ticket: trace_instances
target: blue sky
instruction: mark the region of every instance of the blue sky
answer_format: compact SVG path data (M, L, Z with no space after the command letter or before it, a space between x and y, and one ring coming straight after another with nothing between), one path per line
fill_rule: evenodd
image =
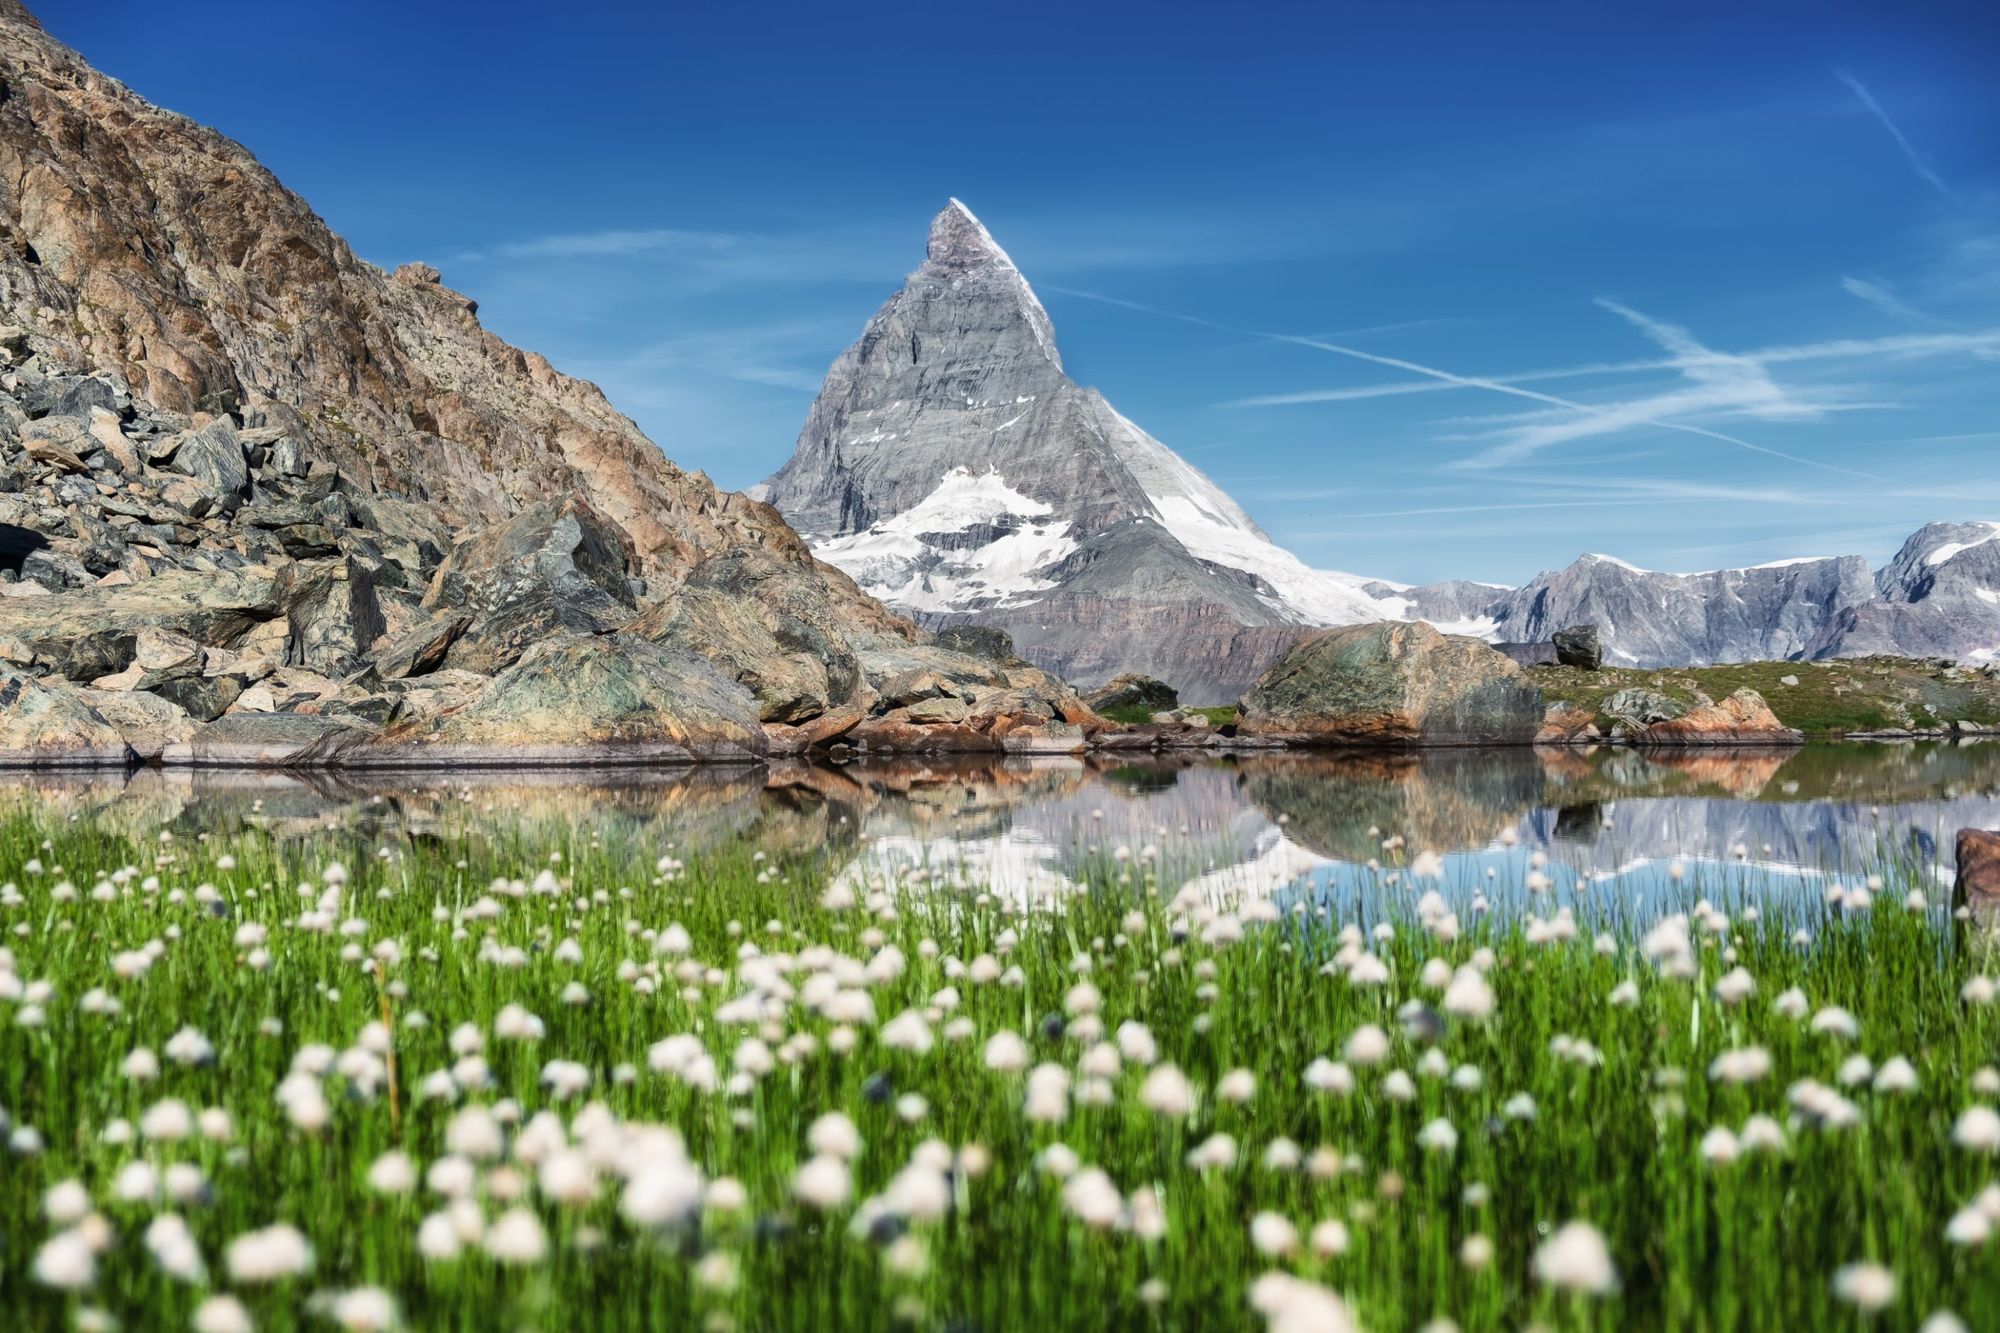
M1071 372L1224 484L1276 538L1313 563L1391 578L1520 580L1594 549L1667 570L1856 551L1879 560L1922 521L2000 516L2000 15L1988 5L1319 3L1245 6L585 4L62 0L37 7L46 27L141 93L241 139L373 262L434 261L498 333L598 382L674 459L734 488L760 480L787 457L820 375L918 260L929 216L952 194L975 209L1043 294Z

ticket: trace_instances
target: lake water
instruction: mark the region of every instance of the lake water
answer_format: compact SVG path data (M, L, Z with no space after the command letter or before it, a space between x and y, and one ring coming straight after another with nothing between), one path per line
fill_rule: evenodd
M1584 894L1641 907L1654 894L1820 898L1830 884L1851 884L1886 866L1914 868L1925 881L1948 886L1956 829L2000 826L2000 744L1966 741L1743 752L1536 752L1523 749L1394 755L909 760L601 775L487 772L360 780L344 776L141 770L129 775L38 775L4 790L44 815L112 823L142 837L256 831L277 839L332 843L339 855L394 855L413 840L471 838L518 846L526 863L586 839L691 860L735 845L863 887L914 878L948 891L990 890L1028 903L1058 899L1094 875L1152 874L1165 892L1317 898L1333 906L1400 890L1370 863L1434 851L1446 859L1439 885L1461 908L1520 884L1539 866L1557 903Z

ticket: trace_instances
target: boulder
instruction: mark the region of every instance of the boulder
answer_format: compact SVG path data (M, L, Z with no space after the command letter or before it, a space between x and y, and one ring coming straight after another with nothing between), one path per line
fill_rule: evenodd
M997 663L1010 664L1020 661L1011 634L1002 627L965 623L947 626L935 634L933 643L940 648Z
M199 675L185 675L162 680L149 686L152 694L182 709L190 716L201 722L211 721L226 713L244 691L244 684L233 676L204 677Z
M1601 733L1595 723L1595 714L1588 710L1568 703L1558 702L1548 706L1542 725L1534 739L1537 745L1559 745L1594 742L1601 739Z
M384 680L395 680L428 674L442 666L450 647L471 623L472 617L468 613L458 612L431 617L392 639L375 655L375 670Z
M1045 723L1016 726L1000 735L1000 747L1003 752L1014 754L1082 754L1086 745L1086 738L1081 726L1055 721Z
M830 705L851 701L862 681L862 671L848 633L866 629L849 618L830 598L817 573L783 561L769 550L737 549L702 561L688 576L686 587L744 601L753 609L782 651L810 671L814 662L826 677L825 693Z
M1720 701L1698 704L1678 717L1651 723L1633 738L1637 744L1649 745L1794 745L1803 743L1802 732L1783 726L1758 692L1746 686Z
M629 582L636 558L625 531L579 498L533 505L506 522L474 534L458 544L438 568L423 599L422 608L435 614L466 613L473 622L447 650L446 661L455 668L493 674L513 665L530 646L561 633L608 633L633 619L636 607Z
M172 450L170 465L176 471L201 483L221 497L225 510L233 510L248 489L249 473L244 451L232 421L225 415L183 436Z
M1083 701L1095 711L1101 713L1116 709L1145 708L1149 713L1174 711L1180 703L1177 691L1165 682L1139 674L1125 674L1096 689L1082 693Z
M760 760L768 747L753 695L704 659L636 636L571 634L539 642L463 707L399 722L374 742L345 751L339 762L365 767L418 767L442 765L594 765Z
M1536 737L1544 718L1544 699L1519 666L1478 639L1444 635L1422 622L1392 622L1325 630L1301 640L1259 679L1242 701L1239 734L1300 745L1389 747L1529 743Z
M2000 833L1970 828L1959 829L1956 840L1954 901L1961 904L1972 903L1989 907L2000 902Z
M134 757L122 734L95 711L74 690L13 673L0 673L0 767L52 767L130 763Z
M1603 647L1597 627L1593 624L1584 624L1557 630L1551 637L1557 662L1561 665L1592 671L1600 670L1603 663Z
M145 625L135 633L133 665L148 673L157 673L161 675L199 673L203 668L203 655L201 647L193 638L178 631Z
M1603 699L1598 705L1599 713L1612 724L1614 735L1640 730L1655 724L1681 718L1688 710L1688 706L1662 693L1638 687L1628 687L1617 691Z

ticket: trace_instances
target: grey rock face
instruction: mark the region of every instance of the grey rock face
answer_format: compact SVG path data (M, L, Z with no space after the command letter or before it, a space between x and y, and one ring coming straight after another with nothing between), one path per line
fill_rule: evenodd
M185 438L173 452L171 465L175 470L203 483L223 497L232 509L249 485L249 473L242 445L229 418L222 417Z
M464 708L390 730L379 743L345 753L343 761L355 765L499 764L514 763L592 764L761 759L767 747L752 695L702 658L628 635L564 635L540 641Z

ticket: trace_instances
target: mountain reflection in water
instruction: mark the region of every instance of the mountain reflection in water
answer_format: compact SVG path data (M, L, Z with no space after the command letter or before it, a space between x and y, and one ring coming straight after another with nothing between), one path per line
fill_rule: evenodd
M417 840L480 839L536 859L589 840L687 859L733 847L806 860L859 888L916 877L1031 900L1069 893L1092 875L1142 867L1166 889L1260 896L1294 884L1342 894L1381 882L1365 865L1399 834L1404 857L1426 849L1446 856L1446 881L1473 888L1489 868L1545 853L1559 895L1585 884L1636 894L1658 890L1672 860L1741 886L1811 883L1902 864L1947 881L1955 830L2000 825L2000 744L1817 745L1794 751L1576 752L1517 749L1406 754L880 760L835 767L797 763L603 776L550 771L408 774L389 780L346 775L140 770L129 775L32 774L4 789L17 807L128 829L133 837L255 831L275 839L334 844L348 855L376 855Z

